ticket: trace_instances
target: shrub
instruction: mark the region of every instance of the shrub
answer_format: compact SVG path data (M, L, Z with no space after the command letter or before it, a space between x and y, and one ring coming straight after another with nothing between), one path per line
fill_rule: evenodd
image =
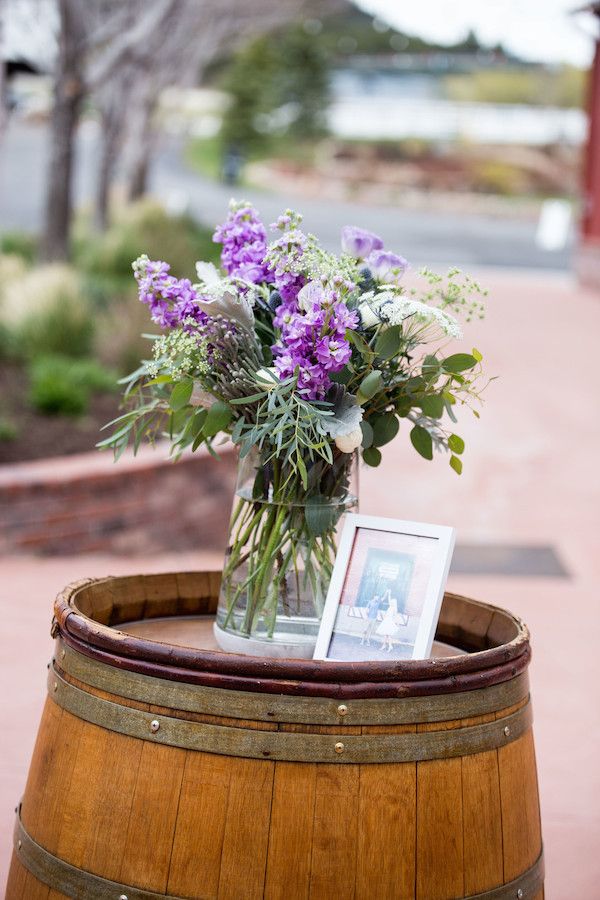
M0 415L0 443L12 441L18 437L18 430L15 424L5 416Z
M28 233L16 231L9 231L0 236L0 253L15 255L21 258L25 263L29 265L33 264L37 255L38 248L37 239L34 235Z
M21 279L26 271L26 266L22 258L15 254L1 254L0 259L0 359L12 359L19 354L16 338L13 331L4 319L3 312L5 287L9 287L16 281Z
M492 160L475 166L472 175L473 188L478 191L506 196L516 196L527 192L527 180L522 170L514 165L497 160Z
M149 319L147 306L139 302L136 294L113 302L98 314L96 326L95 348L98 359L105 365L116 369L123 374L130 372L137 368L141 358L148 358L152 356L151 342L143 334L160 332L160 328L152 323Z
M0 360L14 360L18 358L19 354L19 348L16 336L12 330L4 323L0 320Z
M89 305L83 293L80 278L72 268L63 264L53 264L38 267L26 273L23 277L5 285L2 306L2 319L6 327L12 331L20 354L27 358L51 354L79 357L89 355L92 346L94 326Z
M106 370L95 361L90 359L76 360L61 356L46 356L38 359L30 365L30 399L33 406L40 411L50 414L59 414L77 416L87 412L91 393L110 392L116 390L117 378L116 373Z
M105 301L116 295L135 290L131 265L133 260L142 253L147 253L151 259L168 258L171 262L173 274L179 277L190 277L197 259L218 259L219 247L212 242L212 231L196 224L189 215L170 216L156 201L146 198L118 211L113 224L102 234L95 233L84 223L79 223L77 236L74 242L75 262L78 267L92 283L91 292L99 299Z
M26 272L27 268L25 261L19 254L13 252L11 253L0 253L0 298L4 295L5 287L9 286L15 280L22 278Z

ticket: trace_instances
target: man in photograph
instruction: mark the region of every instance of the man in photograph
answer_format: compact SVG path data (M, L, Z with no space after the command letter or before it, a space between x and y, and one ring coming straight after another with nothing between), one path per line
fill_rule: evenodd
M370 646L371 644L371 638L375 630L377 624L379 611L381 603L381 598L377 595L373 595L367 605L367 623L360 644Z

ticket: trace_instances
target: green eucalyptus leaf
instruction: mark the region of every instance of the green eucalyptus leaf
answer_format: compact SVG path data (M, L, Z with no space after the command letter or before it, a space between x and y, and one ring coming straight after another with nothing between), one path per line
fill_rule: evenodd
M192 444L192 452L195 452L204 441L205 439L204 435L201 430L196 436Z
M426 389L427 385L425 379L421 376L413 376L406 381L405 385L405 389L407 394L412 395Z
M478 361L476 362L480 362L484 359L483 358L482 354L476 348L472 348L472 353L473 357Z
M421 456L428 460L433 460L433 448L431 435L426 429L416 424L410 432L410 438L414 447Z
M263 498L265 494L265 486L264 469L260 466L257 470L252 489L252 499L257 500Z
M380 389L382 385L382 375L380 370L375 369L368 374L362 381L359 388L359 396L363 402L372 398Z
M397 415L401 418L407 417L410 412L412 408L413 404L410 400L404 399L397 402L395 407Z
M424 415L434 419L440 419L442 416L444 411L445 405L444 399L442 395L430 395L423 398L419 403L419 405Z
M320 495L314 495L308 499L305 508L305 516L308 528L310 532L313 536L317 536L331 530L335 524L336 511L335 507L326 496Z
M438 375L441 369L441 364L435 355L426 355L423 360L422 367L422 372L425 377L430 377L435 374Z
M465 448L465 442L460 436L452 433L448 439L448 446L451 451L456 454L462 454Z
M169 433L171 437L177 434L182 430L186 423L188 418L188 410L181 408L171 413L169 423Z
M351 372L346 365L341 371L332 373L329 376L331 381L338 384L345 385L348 383L352 376Z
M449 463L451 467L458 475L462 474L463 465L462 461L458 456L452 455L450 458Z
M266 391L262 391L246 397L239 398L235 398L230 401L233 405L240 405L252 403L264 398Z
M373 429L371 425L367 420L363 420L360 424L363 436L362 443L362 447L366 449L372 446L373 442Z
M457 418L453 410L453 407L456 403L456 398L452 394L447 391L444 391L443 395L445 407L447 413L450 419L453 423L457 423Z
M228 404L223 401L217 401L209 408L203 428L204 435L208 437L213 437L219 432L225 429L229 424L233 416L233 412Z
M399 422L397 417L392 413L386 413L377 417L373 422L373 437L372 446L377 447L385 445L395 438L399 430Z
M379 334L375 344L375 352L378 357L384 360L390 360L399 353L401 342L401 335L402 333L400 325L393 325Z
M363 451L363 459L366 464L372 467L377 467L381 463L382 457L381 451L374 447L370 447Z
M301 478L304 489L307 489L308 483L308 475L306 466L304 460L299 454L297 457L297 466L300 473Z
M243 418L239 418L236 423L232 431L231 438L234 443L240 443L244 429L245 424L245 420Z
M458 373L474 367L478 362L476 358L469 354L459 353L450 356L443 360L442 364L445 371L451 373Z
M169 375L160 375L144 383L144 387L148 387L173 383L173 378Z
M170 395L169 404L172 410L177 411L188 405L193 389L193 380L177 382Z
M364 339L359 333L350 329L346 329L346 337L355 347L366 360L373 355L373 352L366 341Z

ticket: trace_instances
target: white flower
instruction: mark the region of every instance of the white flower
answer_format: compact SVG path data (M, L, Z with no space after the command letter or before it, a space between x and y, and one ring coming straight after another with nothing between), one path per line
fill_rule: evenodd
M335 444L340 451L344 453L351 453L361 445L363 437L361 428L359 427L348 434L342 435L335 438Z
M360 305L358 307L358 312L360 316L360 321L363 328L372 328L382 323L382 319L378 316L378 304L375 299L374 292L367 292L362 296Z
M385 291L375 295L372 291L364 294L358 309L363 327L370 328L380 324L385 326L398 325L403 323L405 319L412 317L416 319L436 326L445 334L454 338L462 338L462 333L457 321L451 315L440 309L391 291Z

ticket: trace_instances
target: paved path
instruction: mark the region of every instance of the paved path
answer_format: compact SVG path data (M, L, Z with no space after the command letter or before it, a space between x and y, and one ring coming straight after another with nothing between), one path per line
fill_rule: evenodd
M600 629L600 608L597 598L600 564L597 542L600 501L598 470L600 419L597 415L597 344L600 331L600 296L577 290L566 276L487 273L492 295L487 319L473 327L467 349L474 344L485 354L489 372L502 376L491 386L480 423L463 415L460 430L467 440L464 476L457 478L442 459L429 463L415 456L403 430L397 442L387 449L380 470L362 470L361 512L456 525L460 543L494 543L553 546L569 578L508 577L456 574L449 580L452 590L506 607L523 617L531 628L533 644L531 675L547 869L547 900L596 900L600 881L600 659L595 647ZM3 626L0 635L0 681L3 685L3 753L0 768L0 885L5 874L9 853L12 810L23 788L45 689L45 664L52 650L48 632L52 596L68 582L83 576L173 570L219 563L196 554L146 559L87 557L52 559L14 558L3 560L0 593Z
M567 270L571 265L572 237L566 249L554 252L541 251L535 244L535 223L472 215L460 216L435 210L417 212L373 205L311 200L301 201L296 197L244 189L238 191L256 203L266 221L272 221L286 206L301 207L307 229L316 233L329 248L338 249L341 225L357 223L382 235L389 248L402 253L414 265L504 266L524 268ZM47 140L44 128L13 120L0 151L0 231L13 228L32 230L39 229L42 216ZM212 226L224 217L232 189L199 176L183 165L179 143L166 141L156 159L151 178L151 190L166 203L187 207L198 220ZM86 122L80 132L76 190L77 203L88 202L94 191L93 175L96 167L97 129L93 122Z

